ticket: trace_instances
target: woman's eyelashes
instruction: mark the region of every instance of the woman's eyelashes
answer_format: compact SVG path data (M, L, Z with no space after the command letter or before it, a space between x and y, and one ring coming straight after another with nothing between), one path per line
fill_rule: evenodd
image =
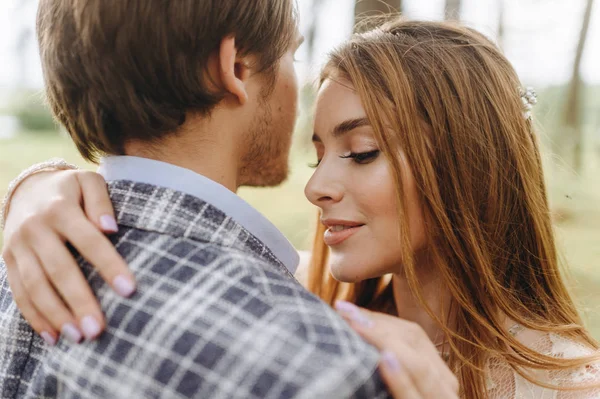
M340 158L345 159L351 159L357 164L363 165L368 164L374 161L380 154L380 150L373 150L366 152L359 152L357 153L351 152L348 154L339 156ZM316 163L309 164L309 167L313 168L317 168L320 164L323 158L318 159Z
M340 156L340 158L345 159L352 159L355 163L360 164L367 164L372 162L380 155L380 150L371 150L373 151L363 152L357 153L351 152L347 155Z

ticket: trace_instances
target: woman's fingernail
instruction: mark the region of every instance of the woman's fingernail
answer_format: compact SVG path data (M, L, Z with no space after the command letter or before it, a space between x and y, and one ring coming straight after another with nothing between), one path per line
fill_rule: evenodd
M86 339L90 340L95 338L100 334L101 330L100 324L98 323L94 317L90 316L85 316L81 321L81 327L86 338Z
M120 296L125 297L129 297L135 292L136 288L134 284L129 277L122 275L118 275L113 281L113 285L115 290Z
M347 313L360 312L360 309L355 305L349 302L341 300L339 300L335 302L335 308L339 311Z
M68 340L73 343L78 343L82 340L82 336L78 329L71 323L67 323L62 326L61 331L61 335L62 335Z
M390 370L395 372L399 371L400 367L399 361L394 353L388 351L384 351L382 354L381 358L383 362Z
M56 338L49 333L45 331L40 333L40 335L43 339L48 345L53 346L56 344Z
M338 311L352 320L363 327L368 328L372 327L373 323L366 315L361 312L360 308L353 304L349 302L345 301L336 301L335 307Z
M113 216L109 215L104 215L100 217L100 224L102 229L107 232L111 232L115 233L118 232L118 226L116 221Z

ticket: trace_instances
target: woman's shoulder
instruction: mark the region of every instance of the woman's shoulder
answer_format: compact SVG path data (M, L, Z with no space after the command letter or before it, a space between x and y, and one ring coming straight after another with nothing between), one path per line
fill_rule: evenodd
M575 395L575 392L568 396L559 396L559 398L600 398L600 351L592 347L588 344L571 339L555 333L547 333L545 338L547 350L546 355L556 358L567 359L595 358L578 366L562 370L550 371L551 380L556 386L570 388L595 384L596 388L588 391L588 395L583 395L584 391L580 392L580 396ZM595 395L590 396L591 392Z
M533 368L521 370L526 374L537 381L560 389L549 389L534 383L520 374L501 359L490 359L487 366L488 376L488 391L490 398L526 398L583 399L600 398L600 351L589 344L582 341L569 338L560 334L536 331L514 324L509 328L509 332L524 345L543 355L559 359L571 360L575 359L590 358L587 362L571 367L553 370L542 370Z

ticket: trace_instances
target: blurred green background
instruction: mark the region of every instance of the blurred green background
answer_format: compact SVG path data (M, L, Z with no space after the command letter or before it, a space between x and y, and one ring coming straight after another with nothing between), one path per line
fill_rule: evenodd
M350 34L354 17L374 9L389 10L383 3L388 3L409 17L431 19L460 18L492 37L501 45L526 84L534 84L541 100L533 111L544 150L545 169L560 252L564 258L569 281L593 334L600 340L600 114L600 13L593 0L556 1L542 2L535 0L442 1L362 1L357 4L352 0L299 0L301 29L308 40L300 52L297 68L301 81L305 84L301 96L301 111L291 157L292 174L286 183L275 189L241 189L240 194L275 223L298 249L309 250L317 210L303 196L303 189L312 171L307 165L315 160L309 143L312 107L314 100L313 78L327 51ZM94 169L95 165L86 165L78 155L70 140L54 123L44 104L41 75L32 32L36 0L7 0L0 5L0 56L9 61L8 66L0 67L0 195L4 195L5 186L23 169L34 163L53 157L60 157L86 168ZM8 28L1 22L8 14L21 23ZM550 30L557 30L560 23L561 42L548 37ZM522 14L536 15L536 20L524 27Z

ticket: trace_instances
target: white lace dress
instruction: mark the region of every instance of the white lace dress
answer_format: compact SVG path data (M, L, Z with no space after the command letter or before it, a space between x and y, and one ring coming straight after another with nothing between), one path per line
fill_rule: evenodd
M530 372L536 379L557 387L573 387L593 385L598 387L574 391L566 391L549 389L533 384L518 374L506 363L499 359L490 359L487 366L488 372L488 398L493 399L585 399L600 398L600 362L593 363L579 368L566 371L531 370ZM559 358L575 358L592 355L594 351L586 346L552 333L541 333L529 330L514 324L510 331L520 342L541 353Z

